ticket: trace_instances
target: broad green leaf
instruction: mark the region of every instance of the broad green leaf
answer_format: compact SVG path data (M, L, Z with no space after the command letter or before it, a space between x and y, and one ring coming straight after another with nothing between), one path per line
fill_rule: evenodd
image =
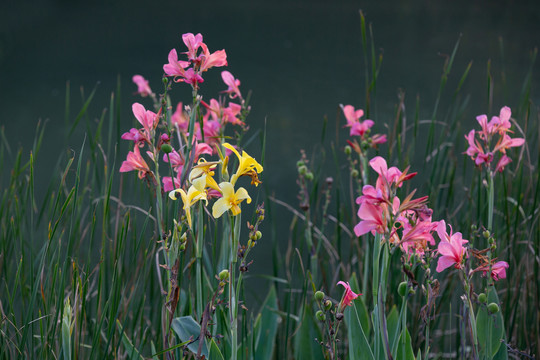
M392 349L394 349L394 345L397 340L398 336L400 333L398 326L399 326L399 315L397 310L397 306L393 305L390 312L387 316L387 329L390 347Z
M314 315L310 305L307 305L303 310L303 316L301 322L300 327L296 333L294 341L295 345L295 359L300 360L323 360L324 358L321 346L317 343L316 339L321 342L322 336L318 327L314 320Z
M198 339L193 342L188 345L188 349L196 355L198 350L199 344L199 337L201 330L200 325L190 316L184 316L173 319L171 326L176 333L179 338L182 342L195 339ZM205 341L203 345L201 354L208 358L208 349Z
M257 317L255 324L255 354L254 358L258 360L272 359L272 357L277 330L280 318L275 310L278 308L275 286L272 286L262 306L261 312Z
M373 352L366 337L361 320L360 321L359 301L355 300L351 306L344 310L344 315L345 323L348 328L349 358L350 360L363 359L375 359Z
M407 328L404 328L403 332L401 334L398 344L397 354L396 359L411 360L415 360L414 352L413 352L410 335Z
M499 350L504 333L503 317L500 311L495 314L488 314L487 308L488 307L482 304L479 308L476 317L476 322L478 342L480 349L480 353L486 355L491 359ZM496 291L494 289L488 293L488 304L493 303L500 304Z
M214 340L215 339L211 339L210 344L209 356L208 359L211 360L224 360L224 358L220 350Z

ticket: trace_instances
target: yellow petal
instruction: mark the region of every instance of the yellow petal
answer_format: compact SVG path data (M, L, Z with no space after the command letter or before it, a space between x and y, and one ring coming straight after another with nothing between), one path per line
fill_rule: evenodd
M212 209L212 214L214 218L219 218L220 216L231 208L231 205L227 198L222 197L215 202Z

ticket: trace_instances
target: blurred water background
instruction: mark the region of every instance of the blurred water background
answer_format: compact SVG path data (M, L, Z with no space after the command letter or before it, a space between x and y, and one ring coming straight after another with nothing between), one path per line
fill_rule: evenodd
M96 95L88 112L98 118L109 103L110 93L116 90L118 78L122 87L121 98L122 131L126 131L135 124L130 105L141 98L134 95L136 88L131 81L132 74L142 74L157 93L161 90L162 65L167 62L167 54L173 47L183 52L182 33L202 33L211 51L226 49L230 70L241 82L243 92L252 91L252 111L248 119L252 131L266 127L268 140L263 181L276 197L296 206L296 162L301 148L311 151L321 135L323 120L327 116L331 137L345 121L340 114L339 103L351 104L358 108L365 107L365 68L361 39L359 9L372 25L376 52L384 57L371 113L376 132L385 133L394 120L399 91L405 92L405 103L412 117L418 95L420 119L428 119L432 113L444 62L461 36L461 41L454 66L453 89L469 63L474 62L462 92L471 96L463 118L470 117L472 126L476 114L495 114L502 105L516 106L524 77L529 70L531 50L540 43L540 3L536 1L404 1L400 0L378 1L151 1L3 0L0 5L0 124L4 127L12 147L30 148L37 121L47 119L47 131L37 172L44 178L64 147L80 151L82 134L65 141L66 129L64 115L66 82L70 81L73 118L81 105L80 88L88 95L97 85ZM494 83L499 100L492 109L488 109L486 68L490 58L494 67L505 73L505 83ZM208 71L201 92L207 99L217 96L224 87L219 76L221 69ZM532 78L533 98L538 104L539 70L536 63ZM177 101L187 101L190 97L177 84L170 95ZM116 165L128 151L125 145Z

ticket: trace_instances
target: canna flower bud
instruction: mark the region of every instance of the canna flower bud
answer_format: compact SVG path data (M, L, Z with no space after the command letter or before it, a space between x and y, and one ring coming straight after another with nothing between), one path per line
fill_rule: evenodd
M487 307L488 311L490 314L494 314L499 312L499 306L495 303L490 303Z
M480 293L478 296L478 300L479 302L484 304L487 303L487 297L485 293Z

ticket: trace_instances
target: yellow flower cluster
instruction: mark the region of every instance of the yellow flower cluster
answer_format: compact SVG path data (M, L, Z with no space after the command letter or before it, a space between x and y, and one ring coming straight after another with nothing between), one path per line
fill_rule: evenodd
M171 199L176 200L180 197L183 203L183 207L190 229L192 225L190 208L197 202L203 200L206 206L208 203L208 192L210 188L219 192L221 196L214 204L212 208L212 215L216 218L220 217L224 213L230 210L232 215L235 216L241 212L240 203L245 200L250 204L251 198L245 188L241 187L235 191L234 187L238 179L242 176L250 176L253 184L257 187L260 182L257 175L263 171L263 167L252 157L243 150L241 155L229 142L222 145L233 152L239 160L238 168L229 181L224 181L218 184L214 178L215 173L214 171L218 164L222 164L225 168L229 162L227 158L217 161L208 162L204 159L199 159L198 164L194 166L189 175L190 188L186 191L180 188L172 191L168 194Z

